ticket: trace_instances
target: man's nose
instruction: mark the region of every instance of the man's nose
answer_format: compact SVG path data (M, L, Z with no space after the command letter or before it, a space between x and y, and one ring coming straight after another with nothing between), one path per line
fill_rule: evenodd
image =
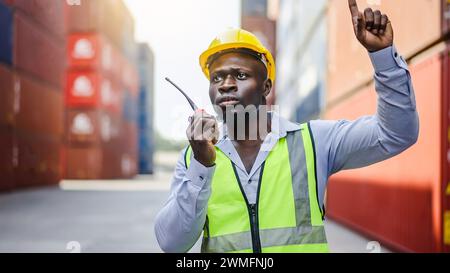
M228 75L219 87L219 92L222 93L234 92L237 91L236 81L232 75Z

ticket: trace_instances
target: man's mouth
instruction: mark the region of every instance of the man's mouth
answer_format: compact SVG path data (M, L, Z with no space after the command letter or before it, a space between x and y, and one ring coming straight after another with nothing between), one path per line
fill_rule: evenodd
M228 106L239 104L239 100L238 99L234 97L229 96L227 97L223 97L217 100L217 105L225 107Z

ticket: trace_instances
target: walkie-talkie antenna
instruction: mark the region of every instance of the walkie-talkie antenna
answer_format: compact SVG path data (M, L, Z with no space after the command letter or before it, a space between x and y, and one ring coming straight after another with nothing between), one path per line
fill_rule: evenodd
M194 111L198 110L198 108L196 104L192 101L186 93L173 82L167 77L166 76L165 80L172 84L172 85L182 93L187 100Z

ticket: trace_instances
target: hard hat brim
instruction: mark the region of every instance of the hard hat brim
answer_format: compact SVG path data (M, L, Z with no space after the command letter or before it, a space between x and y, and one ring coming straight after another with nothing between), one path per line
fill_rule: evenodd
M244 48L252 50L256 52L264 55L268 62L267 63L268 76L271 81L274 82L275 78L274 60L272 54L267 50L261 48L249 43L239 42L234 43L228 43L211 48L205 51L200 55L199 61L203 72L208 80L210 77L209 66L208 61L209 57L214 55L222 51L233 49L237 49Z

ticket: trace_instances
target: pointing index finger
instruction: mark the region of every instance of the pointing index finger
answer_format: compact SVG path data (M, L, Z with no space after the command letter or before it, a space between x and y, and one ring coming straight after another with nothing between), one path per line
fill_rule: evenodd
M352 17L357 17L359 13L358 5L357 4L356 0L348 0L348 2L350 10Z

